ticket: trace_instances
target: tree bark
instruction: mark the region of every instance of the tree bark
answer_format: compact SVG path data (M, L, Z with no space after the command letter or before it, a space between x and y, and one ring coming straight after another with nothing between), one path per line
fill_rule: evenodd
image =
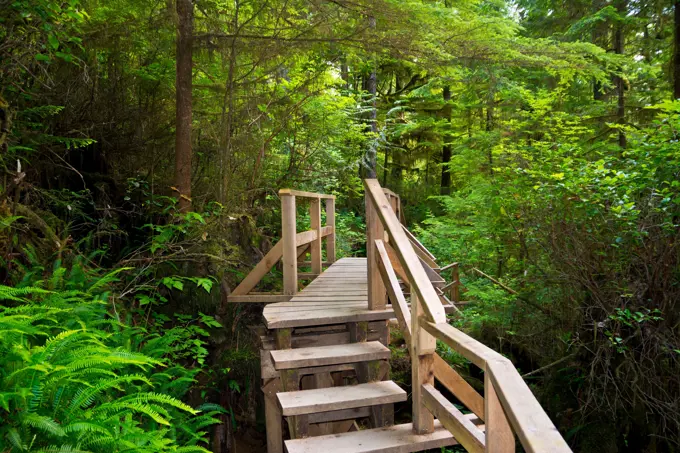
M374 58L373 66L366 83L366 87L371 99L372 106L369 119L370 129L372 133L372 137L369 144L365 161L366 169L365 178L377 178L377 148L378 138L377 115L377 102L376 98L377 90L377 76L376 63ZM369 26L372 31L376 26L376 18L371 16L369 19Z
M444 144L442 148L442 165L441 174L440 195L446 195L450 194L451 177L449 165L451 158L451 154L450 135L447 130L443 136ZM451 108L449 102L451 99L451 91L449 86L445 86L443 92L443 99L445 103L443 110L443 115L449 124L450 127L451 115Z
M673 53L674 51L673 60L673 99L680 99L680 0L676 0L674 4L674 42Z
M608 25L606 22L602 21L595 24L591 33L591 39L592 43L601 47L606 48L606 40ZM601 81L595 80L593 82L593 100L603 100L604 96L604 92ZM593 0L593 13L596 13L601 10L604 6L603 0Z
M179 193L179 208L182 213L191 210L191 203L192 133L192 76L193 30L193 5L192 0L176 0L176 9L178 20L176 47L176 137L175 160L175 185Z
M625 121L625 86L623 77L619 76L615 76L615 83L617 94L617 120L618 124L623 124ZM624 43L623 24L620 20L616 25L614 36L614 50L616 54L623 54L624 50ZM627 6L625 0L620 0L617 3L617 11L620 17L625 17ZM619 130L618 138L619 146L625 149L626 143L626 138L624 132Z

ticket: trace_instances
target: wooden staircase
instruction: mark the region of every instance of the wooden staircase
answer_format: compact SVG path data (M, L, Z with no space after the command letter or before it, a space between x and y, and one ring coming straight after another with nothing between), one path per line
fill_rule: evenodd
M431 254L401 225L399 196L381 188L376 180L366 180L367 258L335 259L334 196L288 190L281 191L283 233L276 252L271 252L239 286L232 302L273 302L262 310L266 328L261 333L262 346L261 357L268 453L350 453L407 453L460 445L470 452L514 453L517 441L530 453L545 452L566 453L571 451L509 360L448 324L446 313L458 311L459 285L457 264L439 268ZM396 321L409 349L412 379L411 406L412 423L395 425L394 404L406 402L408 394L390 379L390 327ZM484 394L479 393L434 351L439 339L484 371ZM284 294L268 298L252 291L263 274L283 258ZM296 197L310 199L311 230L299 234L296 230ZM298 273L298 259L310 252L311 273ZM327 226L321 226L321 199L326 199ZM440 273L452 268L452 283L446 284ZM314 280L299 292L298 279ZM322 260L322 238L326 238L326 264ZM457 406L447 399L442 389L455 397Z

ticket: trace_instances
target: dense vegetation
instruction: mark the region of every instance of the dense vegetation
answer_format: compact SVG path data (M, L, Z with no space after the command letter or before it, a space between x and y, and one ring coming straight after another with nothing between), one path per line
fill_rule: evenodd
M373 176L403 197L408 224L443 263L461 262L468 306L456 324L513 360L576 452L668 452L680 450L680 144L680 6L675 2L592 0L588 2L473 0L184 0L151 2L136 0L0 0L0 452L228 451L236 438L253 440L262 431L257 348L247 326L259 322L261 307L227 305L223 298L268 249L281 231L276 191L284 186L338 194L339 248L344 255L364 254L362 176ZM472 269L480 270L518 292L510 294ZM264 285L273 288L280 282L273 276Z

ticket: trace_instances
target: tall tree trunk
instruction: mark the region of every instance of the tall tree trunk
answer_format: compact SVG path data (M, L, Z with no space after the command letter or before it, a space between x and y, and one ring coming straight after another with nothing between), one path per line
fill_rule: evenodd
M605 21L600 21L594 25L591 34L591 39L592 43L601 47L606 48L606 40L608 25ZM593 82L593 100L603 100L604 96L604 92L601 81L595 80ZM604 6L603 0L593 0L592 12L596 13L601 10Z
M219 198L222 203L226 203L226 198L229 185L229 175L228 171L230 164L232 152L233 135L234 103L234 85L237 57L237 51L236 46L239 27L239 20L240 4L239 0L235 0L234 4L235 8L232 25L232 32L234 36L231 41L229 63L227 78L225 85L225 96L222 109L222 124L224 128L224 150L221 154L221 189Z
M451 147L450 143L451 137L447 130L443 136L444 144L442 148L442 165L441 174L440 195L446 195L450 194L451 177L449 165L451 158ZM445 103L443 110L443 115L447 122L447 127L450 127L451 115L451 108L449 102L451 99L451 91L449 85L443 88L443 99Z
M175 161L175 185L179 193L179 208L182 213L191 209L191 181L192 159L192 143L191 139L192 131L191 125L192 121L192 62L193 40L193 5L192 0L176 0L176 9L178 17L178 23L176 47L176 138Z
M673 99L680 99L680 0L676 0L674 4L674 46L673 50L674 54L673 59Z
M625 121L625 86L623 77L619 76L615 76L615 83L617 94L617 122L622 125ZM616 25L614 36L614 50L616 54L623 54L624 50L624 43L623 24L620 20ZM625 17L627 7L626 0L619 0L617 3L617 11L620 17ZM624 132L620 130L618 137L619 146L623 148L626 146L626 138Z
M371 72L366 83L366 87L371 99L372 106L369 119L370 127L372 134L372 139L370 140L365 161L366 169L365 178L377 178L377 158L378 138L377 115L377 75L376 62L374 58ZM369 25L370 29L374 30L376 26L376 19L372 15L369 19Z

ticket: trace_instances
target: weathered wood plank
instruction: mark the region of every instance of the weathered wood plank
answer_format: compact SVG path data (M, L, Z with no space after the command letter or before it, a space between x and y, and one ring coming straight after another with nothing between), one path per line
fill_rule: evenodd
M312 199L310 203L310 218L311 230L318 232L315 240L311 242L311 263L312 273L321 274L322 270L322 236L321 227L322 229L321 220L321 201L318 199Z
M423 308L429 319L437 323L446 322L445 312L433 287L403 229L401 224L392 211L377 180L373 179L365 179L364 183L368 197L380 218L385 229L389 232L391 242L407 275L412 288L422 302Z
M326 220L327 225L333 228L333 233L329 235L326 241L326 255L328 262L332 263L336 261L336 245L335 222L335 198L329 198L325 200Z
M429 433L433 432L434 426L434 419L432 414L424 407L422 391L424 384L434 385L434 359L433 355L436 347L436 339L420 327L420 318L424 313L424 308L417 295L412 294L412 315L411 319L412 327L411 345L410 349L412 372L412 419L415 432L421 434Z
M511 428L495 389L490 373L485 373L485 402L486 424L487 428L485 442L486 440L486 451L490 453L515 453L515 439Z
M349 386L278 393L277 397L284 416L302 415L361 407L405 401L407 397L407 393L392 381L383 381Z
M372 342L354 343L317 347L270 351L276 370L286 369L330 365L342 363L350 363L389 359L390 355L390 350L379 342L376 341Z
M482 420L484 420L484 398L462 377L443 359L439 355L435 354L434 361L434 366L435 378L438 381L470 410Z
M335 195L324 194L309 192L290 189L285 188L279 190L279 196L287 196L308 198L319 199L336 199Z
M291 196L281 196L282 212L282 224L283 260L283 292L287 295L294 295L297 291L298 280L297 275L297 249L298 245L304 245L296 243L296 208L295 197Z
M231 296L245 295L253 289L257 284L272 268L282 257L283 249L283 241L278 241L273 247L256 266L232 292Z
M368 272L367 276L368 280L368 305L370 310L383 310L387 303L387 296L386 289L378 270L375 243L376 240L383 240L385 233L382 222L379 217L375 206L371 199L371 195L367 190L365 198L366 220L366 228L367 260Z
M444 398L442 394L431 385L422 385L422 391L423 403L429 410L454 436L458 441L468 452L475 453L483 453L485 449L485 442L484 433L478 428L468 419L454 405ZM494 453L502 450L488 450ZM488 435L488 423L487 425L487 437Z
M321 436L300 440L292 440L284 442L288 453L317 453L322 452L345 453L411 453L436 449L458 444L451 433L442 426L440 422L436 421L434 430L431 434L419 435L414 433L412 424L404 424L378 429L363 430L336 435Z

